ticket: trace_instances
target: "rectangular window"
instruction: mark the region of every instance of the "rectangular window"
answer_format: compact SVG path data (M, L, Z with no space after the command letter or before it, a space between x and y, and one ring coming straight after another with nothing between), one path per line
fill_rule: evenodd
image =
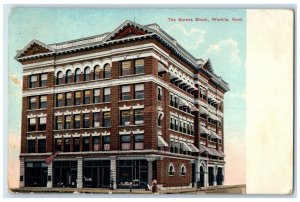
M30 78L29 84L29 88L33 88L38 87L37 79L38 79L37 75L31 75Z
M131 71L130 73L131 63L130 61L124 61L123 63L122 61L121 74L123 76L130 75Z
M178 108L179 100L175 95L174 100L174 107L177 108Z
M37 140L33 139L35 140L27 140L27 153L35 153L35 141Z
M135 90L134 98L137 99L144 99L144 84L135 84L134 88Z
M100 103L100 89L94 89L93 94L93 103Z
M172 117L170 117L170 129L174 130L174 118Z
M102 137L103 139L102 138L103 146L103 150L105 151L109 151L110 149L110 136L104 136Z
M134 121L135 125L139 125L144 123L143 115L143 111L145 110L142 109L138 109L134 110Z
M56 116L56 128L57 130L61 130L62 128L62 116Z
M38 153L45 153L46 151L46 139L38 139Z
M80 138L78 137L74 137L73 140L73 152L79 152L80 150Z
M36 129L36 118L29 118L28 121L28 131L35 131Z
M92 142L93 146L93 151L100 151L100 137L96 137L98 136L94 137L93 136L92 140L93 144Z
M47 85L47 77L48 77L47 73L43 73L45 74L41 74L40 77L40 86L42 87L46 87Z
M74 101L75 105L80 105L81 103L81 91L77 91L76 93L75 91L75 103Z
M157 100L161 101L162 99L162 89L163 88L159 87L157 89Z
M89 122L89 118L90 114L83 114L83 120L84 118L83 127L85 128L89 128L90 126Z
M121 111L121 122L120 120L121 124L119 124L123 126L126 125L130 125L130 110L123 110L125 111Z
M94 113L93 114L93 127L100 127L100 112L96 112Z
M39 108L47 108L47 95L44 95L40 96L40 99Z
M130 135L122 135L120 136L121 140L121 150L129 150L130 148Z
M62 107L63 105L63 94L61 93L62 94L57 94L56 99L56 106L58 107Z
M103 101L104 102L110 102L110 88L104 88Z
M139 74L144 73L144 59L137 59L139 60L135 60L135 74Z
M187 125L184 121L183 126L183 133L186 133L187 131Z
M75 114L74 117L74 128L80 128L80 114Z
M180 119L179 124L179 131L182 132L183 131L182 122Z
M36 97L35 96L33 97L29 97L29 109L31 110L36 109Z
M142 134L138 134L134 135L134 148L135 150L139 150L144 149L144 135Z
M83 151L90 151L90 137L83 137Z
M178 131L178 120L176 119L174 119L174 122L175 130Z
M71 129L71 115L66 115L65 118L65 129Z
M162 126L162 114L160 113L158 117L158 121L157 124L158 126Z
M174 106L174 99L173 101L174 97L171 93L170 95L170 106Z
M130 93L130 86L129 85L127 86L121 86L121 100L129 100L131 98Z
M58 151L62 151L62 139L57 139L59 138L55 139L55 150Z
M65 94L66 98L65 96L65 105L67 106L71 106L72 94L73 93L69 92Z
M110 127L110 112L103 112L103 127Z
M90 90L86 90L85 92L84 90L84 104L90 104Z
M70 138L64 138L64 152L70 152L70 147L71 143Z
M39 131L43 131L46 130L46 117L43 117L39 118L39 126L38 127Z

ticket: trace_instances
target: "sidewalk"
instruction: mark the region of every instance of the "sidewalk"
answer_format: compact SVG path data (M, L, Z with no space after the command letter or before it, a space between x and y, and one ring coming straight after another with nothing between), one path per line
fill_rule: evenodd
M83 193L106 194L154 194L150 191L138 189L133 189L131 193L129 189L120 189L114 190L104 189L98 188L100 189L90 188L79 189L77 188L30 188L26 187L28 188L19 188L11 189L11 192L18 193L65 193L78 194ZM223 185L221 186L205 187L200 190L195 188L173 189L168 189L167 187L163 190L158 190L157 194L244 194L245 192L245 185Z

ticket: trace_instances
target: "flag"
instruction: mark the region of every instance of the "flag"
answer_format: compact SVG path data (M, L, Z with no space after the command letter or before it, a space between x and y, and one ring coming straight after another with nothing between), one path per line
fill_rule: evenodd
M46 164L48 164L52 163L53 159L61 152L59 151L56 152L47 158L46 159Z

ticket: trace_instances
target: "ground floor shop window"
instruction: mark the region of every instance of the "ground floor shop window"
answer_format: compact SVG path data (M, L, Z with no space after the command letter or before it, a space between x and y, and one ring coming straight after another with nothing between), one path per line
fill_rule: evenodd
M117 174L117 184L119 188L127 188L129 187L131 182L133 182L136 186L136 188L145 188L147 184L148 170L148 165L146 160L120 160L118 161Z
M25 186L28 187L46 187L47 185L47 173L48 169L46 164L43 162L26 162L25 167Z
M86 160L85 162L84 160L83 175L83 187L102 188L108 188L110 184L110 161L108 160L98 161L90 160Z
M213 186L214 178L214 169L211 167L209 167L208 170L209 184L209 186Z
M218 168L217 171L216 182L217 180L217 185L222 185L223 183L223 179L222 168Z
M77 161L54 161L53 164L53 173L54 171L53 178L53 186L56 187L76 187L77 175Z

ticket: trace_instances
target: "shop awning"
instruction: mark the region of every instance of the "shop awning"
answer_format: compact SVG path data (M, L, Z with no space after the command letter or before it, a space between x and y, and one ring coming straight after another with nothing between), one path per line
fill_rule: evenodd
M190 110L193 112L194 111L199 111L192 103L190 106Z
M168 145L161 136L158 136L158 146L161 147L165 147L163 146L168 147Z
M212 133L210 131L203 126L200 126L200 134L205 134L209 135Z
M183 150L184 151L188 151L192 152L192 149L188 146L186 142L182 142Z
M222 151L216 150L218 154L218 156L222 158L226 156L225 155Z
M215 115L211 113L209 113L209 117L214 120L216 121L220 121L220 119Z
M192 150L192 152L199 152L199 149L193 144L189 144L189 145Z
M200 109L200 114L204 114L208 115L209 114L206 108L205 108L201 106Z
M221 138L216 132L212 131L211 132L210 134L212 139L221 139Z
M183 99L179 99L179 107L183 107L184 106L189 107L189 105L187 101Z
M208 148L206 146L202 145L200 145L200 153L209 152Z

